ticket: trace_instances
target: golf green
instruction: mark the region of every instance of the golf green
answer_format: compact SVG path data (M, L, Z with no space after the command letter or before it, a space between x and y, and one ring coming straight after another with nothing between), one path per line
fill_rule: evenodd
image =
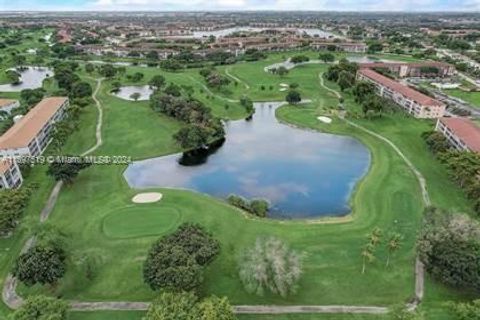
M180 212L176 208L161 206L153 210L151 206L142 207L137 205L114 210L103 219L103 232L108 238L123 239L159 235L164 234L172 230L179 224L181 216Z

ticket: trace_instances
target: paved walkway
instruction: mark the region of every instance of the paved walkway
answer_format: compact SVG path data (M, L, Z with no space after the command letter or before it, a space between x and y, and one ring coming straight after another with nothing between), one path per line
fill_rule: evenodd
M407 165L416 177L421 190L423 203L427 207L431 205L431 201L428 192L425 179L423 176L413 164L395 144L387 138L360 125L341 117L346 123L367 133L385 142L398 154ZM415 262L415 266L414 270L415 274L415 294L414 301L406 306L411 310L414 310L422 300L424 295L424 265L417 256ZM323 73L319 74L320 81L320 85L327 90L334 93L337 97L341 97L339 92L326 86L323 79Z
M245 89L249 90L250 88L249 84L247 84L247 83L236 76L230 73L230 68L226 68L225 70L225 74L236 81L244 85Z
M233 307L236 314L270 314L315 313L338 313L361 314L384 314L388 312L388 308L377 306L324 305L304 305L282 306L274 305L270 306L260 305L241 305ZM113 310L119 311L138 310L145 310L149 307L149 302L128 302L124 301L110 302L106 301L98 302L90 302L70 301L71 310L80 311ZM406 163L416 176L422 190L423 200L426 205L430 205L430 200L427 192L425 180L421 174L395 144L388 139L374 132L346 119L342 119L347 123L374 136L390 145ZM4 301L10 308L15 309L19 307L23 302L22 298L16 294L16 279L10 275L6 279L2 296ZM423 265L417 257L415 268L415 297L414 302L406 306L411 310L414 310L422 300L424 292L424 269ZM336 94L337 98L341 96L338 92L325 86L323 81L322 74L320 74L320 83L322 87ZM101 106L97 99L93 97L98 106L101 110ZM98 92L98 83L94 95Z
M10 309L18 309L23 303L23 298L17 294L16 289L18 280L11 274L8 274L4 282L2 293L2 300ZM102 143L102 138L101 133L103 118L103 112L101 104L96 96L100 88L103 79L96 79L97 83L95 90L92 97L95 102L99 112L97 120L96 133L96 143L93 147L82 153L82 156L86 156L96 150ZM53 210L63 185L63 181L59 181L55 185L45 205L40 214L40 223L43 223L48 220L49 216ZM35 237L33 236L27 240L20 253L26 252L35 242Z

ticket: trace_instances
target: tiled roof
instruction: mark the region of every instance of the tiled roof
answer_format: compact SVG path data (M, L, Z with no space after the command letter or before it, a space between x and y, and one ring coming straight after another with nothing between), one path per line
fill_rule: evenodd
M44 99L34 107L22 118L0 137L0 149L7 149L27 147L31 140L36 136L46 123L58 110L68 98L64 97L50 97Z
M6 107L18 101L19 100L10 99L6 99L0 98L0 109L4 107Z
M451 130L451 131L467 145L469 149L475 152L480 152L480 128L472 121L466 118L455 118L453 117L449 118L446 117L438 119Z
M380 74L370 69L360 69L358 72L370 79L381 84L395 92L399 93L411 100L412 100L423 106L440 106L444 104L441 102L428 96L398 82Z

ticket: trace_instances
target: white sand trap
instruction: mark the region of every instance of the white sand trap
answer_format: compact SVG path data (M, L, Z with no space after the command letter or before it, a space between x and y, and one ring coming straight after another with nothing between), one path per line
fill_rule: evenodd
M279 85L283 87L289 87L289 85L284 83L280 83Z
M318 118L317 116L317 119L325 123L329 123L328 124L332 122L332 119L328 117L323 116L319 116Z
M157 192L150 192L148 193L141 193L136 195L132 198L132 202L137 203L151 203L160 201L162 198L162 194Z
M280 88L279 91L283 92L289 90L286 88Z

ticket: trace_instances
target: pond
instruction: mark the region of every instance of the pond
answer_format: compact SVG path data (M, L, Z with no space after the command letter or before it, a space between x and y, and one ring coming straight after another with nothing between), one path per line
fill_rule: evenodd
M117 92L112 93L121 99L133 101L136 100L131 97L134 93L138 93L139 97L136 101L142 101L149 100L150 95L154 92L153 91L148 85L145 85L141 86L124 86L119 88L121 89Z
M369 168L370 154L367 148L361 143L353 138L300 129L279 123L275 116L275 111L283 102L255 103L256 111L252 120L233 121L226 123L226 140L222 145L212 149L208 154L203 154L192 157L177 154L134 162L128 166L124 176L131 187L138 188L158 187L190 189L224 199L232 193L249 198L264 198L269 200L272 206L269 216L273 218L312 218L324 216L341 216L350 213L349 202L350 196L356 184L365 174Z
M48 77L53 76L53 72L51 69L44 67L38 67L28 66L30 67L14 68L21 76L21 82L18 84L6 84L0 85L0 92L18 92L25 89L34 89L42 87L44 80Z

